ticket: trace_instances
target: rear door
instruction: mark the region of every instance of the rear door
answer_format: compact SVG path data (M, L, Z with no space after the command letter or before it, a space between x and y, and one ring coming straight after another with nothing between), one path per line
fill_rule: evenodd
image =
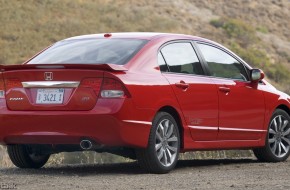
M219 105L219 129L218 140L258 140L265 131L262 130L264 122L265 105L263 92L249 81L247 70L244 65L226 51L211 44L197 43L197 44L207 64L209 70L218 89Z
M204 71L191 43L187 41L181 41L168 44L162 47L158 55L158 60L161 70L171 85L179 103L186 121L186 124L190 129L193 140L198 141L202 141L215 140L217 137L218 127L218 99L216 86L210 78L204 76Z
M11 110L24 110L28 111L41 110L90 110L95 106L100 88L102 83L103 75L103 71L96 70L76 69L27 69L22 70L15 70L7 71L3 73L5 85L7 106Z

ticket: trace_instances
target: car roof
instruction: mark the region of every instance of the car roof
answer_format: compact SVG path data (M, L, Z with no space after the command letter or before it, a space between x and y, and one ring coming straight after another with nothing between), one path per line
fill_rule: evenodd
M163 37L166 37L174 39L192 39L209 41L205 39L195 36L187 35L183 34L165 33L146 32L126 32L122 33L111 33L93 34L77 36L65 39L66 40L78 40L82 39L101 38L106 38L105 35L108 35L107 39L108 38L118 38L135 39L139 39L150 40Z

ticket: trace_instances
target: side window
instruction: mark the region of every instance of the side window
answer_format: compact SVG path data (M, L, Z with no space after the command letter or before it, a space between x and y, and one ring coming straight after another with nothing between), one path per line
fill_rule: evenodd
M161 53L159 51L158 56L158 63L160 67L160 70L163 72L168 72L168 68Z
M237 80L247 81L247 73L244 66L234 58L228 54L221 50L212 46L203 44L198 44L198 46L202 53L208 65L210 71L213 76L232 79Z
M170 73L171 72L180 73L194 74L203 75L204 73L202 69L201 65L193 48L191 44L192 43L183 43L179 42L177 43L170 44L162 48L161 52L169 68ZM162 62L158 64L162 65Z

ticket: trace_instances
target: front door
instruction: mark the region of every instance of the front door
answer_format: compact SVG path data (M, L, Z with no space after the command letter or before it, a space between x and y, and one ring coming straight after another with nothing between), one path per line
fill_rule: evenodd
M263 130L265 106L263 92L259 90L257 86L250 82L247 70L243 64L238 61L238 60L221 49L215 47L208 44L203 44L199 43L197 44L208 66L208 68L218 89L219 105L219 127L218 140L256 140L261 138L261 136L265 131Z

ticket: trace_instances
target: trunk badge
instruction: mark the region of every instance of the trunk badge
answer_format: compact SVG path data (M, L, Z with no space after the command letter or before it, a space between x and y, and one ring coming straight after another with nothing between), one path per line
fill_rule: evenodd
M8 100L13 101L20 101L24 99L25 98L19 97L15 98L11 98Z
M44 75L44 79L49 81L52 80L53 80L53 73L51 72L45 72Z

